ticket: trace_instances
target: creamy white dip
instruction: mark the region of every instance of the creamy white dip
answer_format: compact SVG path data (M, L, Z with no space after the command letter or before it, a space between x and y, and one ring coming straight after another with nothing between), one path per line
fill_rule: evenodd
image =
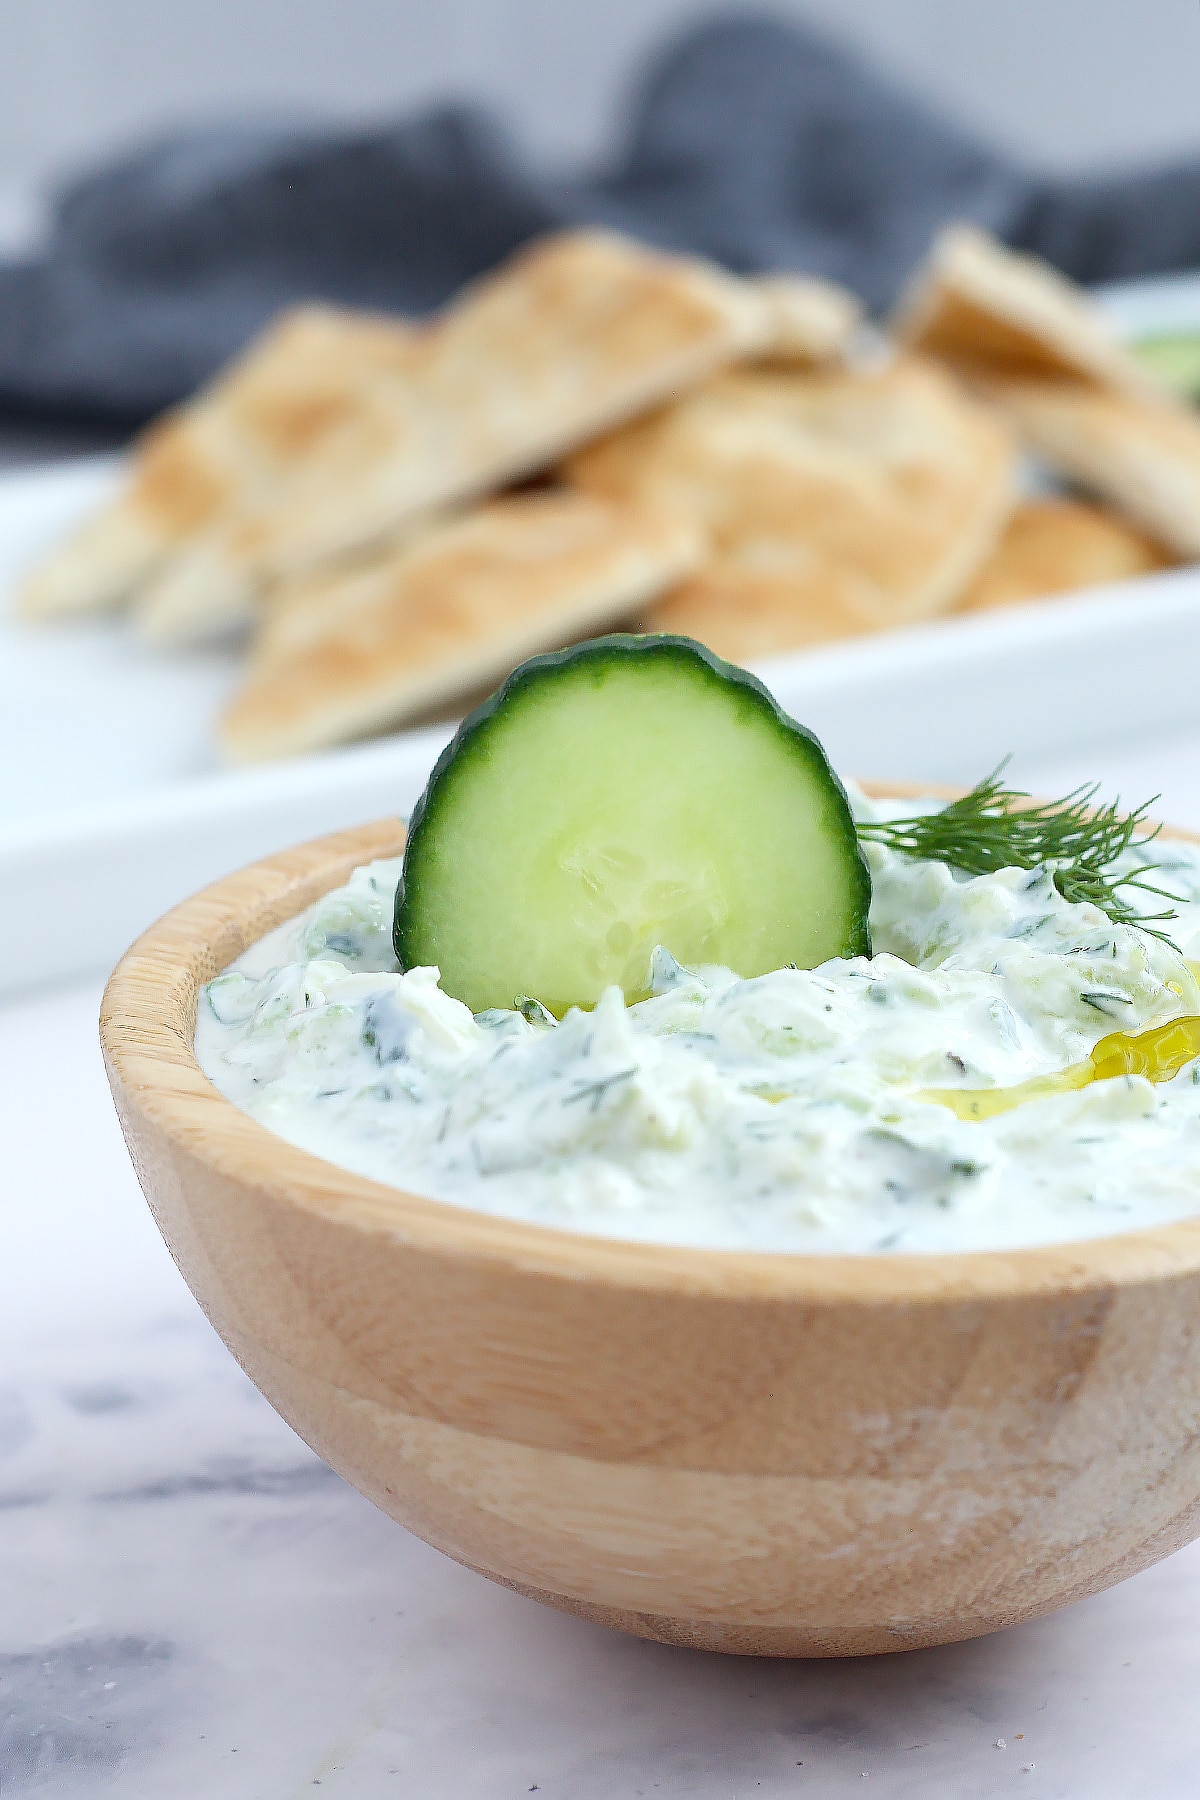
M944 1251L1030 1245L1110 1234L1200 1212L1200 1063L1158 1087L1131 1075L1036 1100L978 1124L919 1097L920 1090L1010 1086L1079 1061L1107 1033L1132 1032L1200 1008L1200 991L1184 960L1200 953L1200 855L1189 845L1162 843L1150 851L1181 898L1170 944L1059 897L1048 874L1012 870L974 879L870 845L873 957L742 980L723 968L685 969L657 950L649 999L627 1008L618 989L559 1023L509 1010L476 1016L440 991L436 969L397 972L389 938L399 861L376 863L251 949L201 993L195 1053L216 1088L279 1136L334 1163L417 1193L502 1215L613 1237L706 1246L819 1252ZM913 811L855 801L861 814Z

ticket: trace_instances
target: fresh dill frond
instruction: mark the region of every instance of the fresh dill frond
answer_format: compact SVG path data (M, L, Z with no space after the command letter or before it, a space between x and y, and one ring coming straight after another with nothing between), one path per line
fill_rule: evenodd
M934 811L896 819L858 822L858 836L914 859L938 860L969 875L985 875L1004 868L1047 869L1061 897L1072 903L1091 902L1117 924L1137 926L1170 943L1169 935L1154 926L1178 916L1173 908L1143 915L1117 890L1134 889L1169 901L1179 897L1144 878L1158 868L1153 862L1141 862L1125 873L1113 867L1127 852L1143 850L1158 834L1159 826L1144 830L1146 816L1158 796L1123 814L1117 801L1099 807L1095 803L1100 783L1084 784L1057 801L1031 805L1028 793L1008 787L1002 779L1007 759L965 795Z

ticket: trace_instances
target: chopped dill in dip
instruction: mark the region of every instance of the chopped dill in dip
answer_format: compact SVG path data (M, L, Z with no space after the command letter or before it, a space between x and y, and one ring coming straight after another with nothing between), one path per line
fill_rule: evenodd
M440 991L436 969L397 972L390 936L399 861L375 863L247 952L201 994L196 1054L216 1088L279 1136L332 1162L403 1189L493 1213L610 1237L702 1246L812 1252L957 1251L1040 1244L1111 1234L1200 1212L1200 1063L1158 1086L1132 1074L1040 1098L976 1123L921 1096L924 1092L1013 1086L1080 1062L1101 1038L1200 1012L1200 990L1186 960L1200 953L1200 853L1191 845L1159 840L1139 853L1178 897L1171 943L1060 896L1048 871L1009 869L970 878L870 842L872 955L742 980L724 968L683 969L661 948L653 956L649 998L627 1008L618 989L556 1023L535 1004L477 1014ZM913 803L873 803L854 797L860 818L912 813Z

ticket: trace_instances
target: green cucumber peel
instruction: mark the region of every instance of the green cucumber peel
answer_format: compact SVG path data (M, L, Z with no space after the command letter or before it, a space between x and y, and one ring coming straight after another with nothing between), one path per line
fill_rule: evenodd
M837 956L869 955L870 879L847 797L816 736L788 716L761 681L684 636L616 634L527 660L464 721L442 755L412 816L396 900L394 945L401 968L437 964L444 989L478 1012L532 995L558 1017L573 1005L590 1008L607 986L619 985L630 1002L645 996L651 951L660 943L682 964L723 963L747 977L788 965L811 967Z

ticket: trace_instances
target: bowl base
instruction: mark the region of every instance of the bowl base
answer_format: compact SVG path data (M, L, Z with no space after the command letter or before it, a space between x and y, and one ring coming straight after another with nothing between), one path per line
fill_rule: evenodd
M1018 1621L1011 1618L964 1623L949 1620L905 1627L868 1625L850 1627L774 1626L685 1619L600 1605L547 1591L478 1569L479 1573L523 1595L562 1612L642 1638L684 1648L731 1655L799 1659L839 1658L888 1654L931 1647L990 1634Z

